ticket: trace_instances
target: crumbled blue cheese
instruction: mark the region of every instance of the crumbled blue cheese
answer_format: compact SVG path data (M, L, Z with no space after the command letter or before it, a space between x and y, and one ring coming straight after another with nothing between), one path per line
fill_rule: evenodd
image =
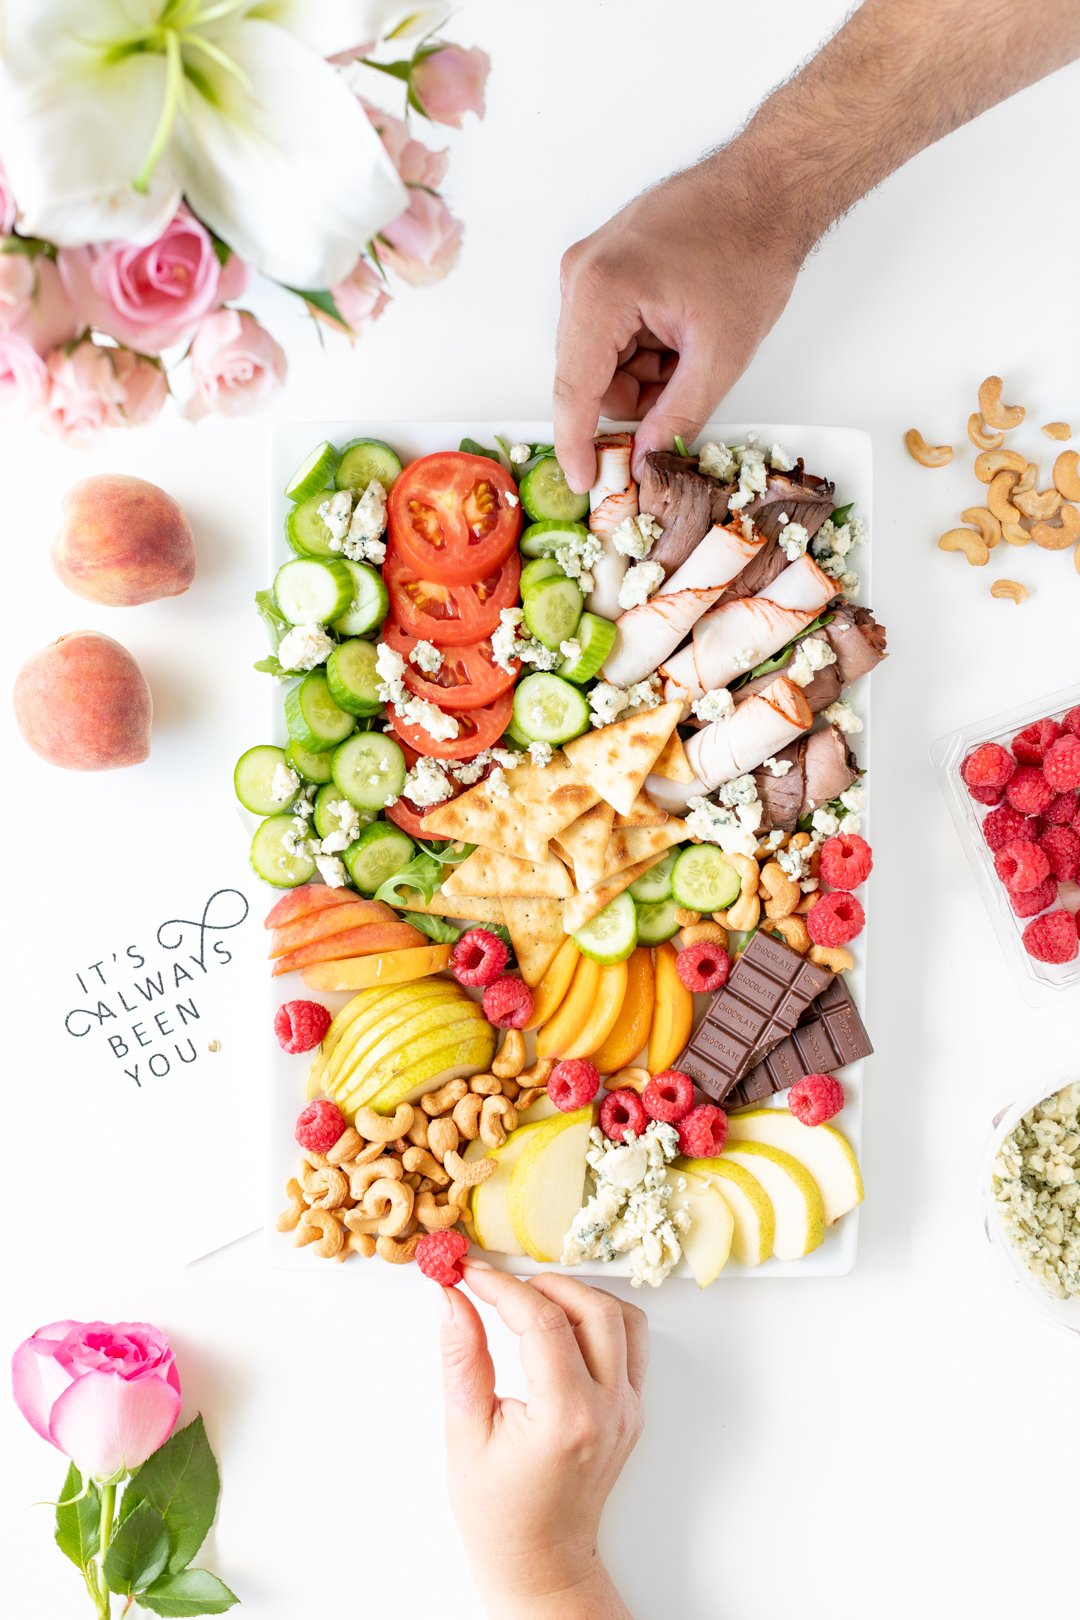
M286 855L298 858L312 855L316 847L308 836L308 826L302 818L294 817L290 825L281 837L281 846ZM288 862L282 857L278 863L284 867Z
M535 740L529 744L527 750L533 764L540 769L549 765L553 756L553 748L550 743L540 740Z
M337 827L322 839L320 851L324 854L335 854L347 848L358 838L360 830L359 812L351 802L343 798L328 802L326 809L337 820Z
M316 867L326 884L332 888L344 886L347 881L347 872L342 862L337 856L320 853L314 856Z
M663 532L662 527L652 514L639 513L635 516L625 518L612 532L611 539L615 550L620 554L632 559L641 560L647 556L654 542Z
M814 810L811 824L814 833L818 834L823 838L830 837L839 831L841 823L840 818L825 805Z
M725 720L731 717L735 711L734 698L727 688L718 688L706 692L691 703L691 711L698 719L707 724Z
M520 503L519 497L515 493L507 492L503 497L507 505L513 508L517 508Z
M754 496L763 493L767 485L768 469L763 451L748 438L746 446L734 447L738 460L738 476L737 487L729 502L729 510L739 511L750 502Z
M419 808L423 808L441 803L453 796L454 790L443 763L427 756L419 755L411 771L407 773L402 791L403 795Z
M839 795L839 803L850 813L855 814L862 812L865 807L866 791L864 782L858 781Z
M665 576L663 567L658 563L645 561L631 564L620 583L618 594L618 604L621 609L627 611L646 602L663 582Z
M308 785L302 791L293 808L294 816L307 817L312 816L314 809L314 798L316 790L314 785Z
M623 1254L628 1258L632 1287L658 1286L677 1265L682 1255L681 1239L690 1226L687 1211L672 1211L669 1206L673 1184L666 1169L678 1152L678 1134L672 1126L654 1120L638 1138L628 1132L624 1144L608 1140L598 1128L593 1127L586 1156L593 1192L575 1217L564 1242L562 1263L570 1267L590 1258L608 1262Z
M741 673L753 669L758 663L762 661L759 649L751 646L745 646L733 651L729 660L731 668L734 673Z
M763 768L776 778L781 778L790 772L793 767L793 761L789 760L782 761L770 756L763 761Z
M300 779L298 773L280 760L276 764L271 778L270 795L275 804L285 804L291 801L300 789Z
M781 445L774 443L771 448L768 458L770 465L776 470L782 472L792 471L796 463Z
M803 845L789 844L787 848L778 851L775 855L776 862L791 880L802 883L803 878L808 878L813 857L820 845L820 840L812 839Z
M1080 1297L1080 1082L1075 1082L1044 1100L1024 1115L1002 1142L992 1168L991 1187L1004 1236L1014 1245L1035 1277L1054 1296L1060 1299Z
M697 840L716 844L724 853L754 856L758 842L756 834L763 816L763 808L757 795L756 786L750 778L754 796L736 804L717 804L702 796L693 796L688 799L686 822L688 832Z
M528 634L523 628L524 613L520 606L501 610L500 621L491 638L493 661L508 672L512 672L515 659L540 671L551 671L559 663L559 654Z
M431 675L438 674L442 668L443 662L443 654L440 648L425 640L418 640L409 653L409 661L424 674Z
M657 674L653 674L625 689L628 712L635 712L640 709L650 709L658 707L663 701L663 690Z
M486 787L490 796L497 799L504 799L510 796L510 786L501 767L495 767L486 780Z
M511 446L508 453L510 461L516 465L524 465L530 458L529 446L521 441Z
M830 518L823 523L811 542L811 553L821 568L829 577L837 580L843 590L849 595L857 591L859 582L857 574L850 570L846 559L852 548L866 540L866 526L860 518L851 518L844 524L836 526Z
M310 623L293 627L282 639L277 650L278 661L288 671L309 671L324 663L336 644L320 624Z
M555 561L568 577L576 580L583 591L587 593L593 589L594 583L592 570L603 554L603 545L601 539L587 532L581 534L570 532L565 543L557 548L554 554Z
M788 522L781 529L778 536L778 544L789 562L793 562L806 552L810 538L807 529L799 523Z
M856 734L864 729L862 720L854 712L847 701L839 698L822 711L822 718L845 734Z
M628 700L625 690L611 683L600 682L589 692L589 704L594 724L599 727L614 723L626 708Z
M790 662L784 672L787 678L803 689L812 683L815 674L821 669L837 662L836 654L828 640L822 636L810 636L797 644Z
M343 554L351 560L379 564L385 559L386 545L381 539L386 527L386 490L378 479L372 479L356 503L346 536L341 547Z
M733 808L741 806L751 806L758 802L757 784L753 775L746 773L724 784L716 792L717 803Z
M384 641L377 644L376 659L376 672L381 683L378 689L378 695L383 702L393 701L394 689L403 685L403 679L406 667L404 659Z
M708 440L701 448L698 454L699 469L702 473L715 478L724 483L733 481L738 471L738 458L736 453L731 447Z
M578 660L582 654L580 644L576 638L571 638L560 643L559 653L562 659L569 662Z
M352 512L353 498L350 490L341 490L320 504L317 510L329 532L330 538L330 548L335 551L340 551L349 529Z
M376 672L379 678L378 695L381 701L393 707L399 717L404 723L418 726L425 730L434 741L452 740L460 734L460 724L454 716L424 699L414 696L404 684L405 662L387 643L378 643L376 658Z

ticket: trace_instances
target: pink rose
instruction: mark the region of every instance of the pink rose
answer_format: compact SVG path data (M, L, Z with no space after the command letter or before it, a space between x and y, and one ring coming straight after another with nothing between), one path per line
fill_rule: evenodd
M246 290L251 276L250 267L236 254L230 251L228 258L220 268L218 293L221 303L232 302L240 298Z
M211 411L227 415L245 414L261 406L284 381L287 367L285 355L280 346L252 315L224 308L207 317L198 330L191 349L192 373L196 393L188 408L188 415L195 418Z
M332 289L332 296L348 327L354 335L361 335L381 314L390 300L384 281L366 260L361 259L349 277Z
M73 308L55 264L43 255L31 257L19 251L0 254L0 331L18 332L40 356L44 356L49 350L71 341L81 329L81 324Z
M405 121L365 102L364 107L370 121L380 136L401 178L408 185L425 186L436 190L445 177L449 159L448 150L434 151L412 136L409 126Z
M37 283L33 259L21 251L0 252L0 329L8 330L17 325L30 313L32 299Z
M13 1392L17 1406L34 1430L68 1456L85 1479L107 1480L135 1470L168 1439L176 1424L181 1404L179 1376L167 1340L152 1325L61 1322L41 1328L16 1350L12 1364Z
M156 419L169 396L168 384L162 367L152 359L125 349L113 351L114 370L119 385L123 391L123 398L118 408L126 426L145 426Z
M380 258L410 284L419 286L430 285L445 276L456 262L461 248L463 225L452 216L443 199L421 189L412 189L408 210L384 228L380 240Z
M414 66L411 77L411 89L424 112L432 121L461 129L464 113L471 112L481 119L485 111L484 92L491 65L489 55L477 48L467 49L454 45L447 45L421 56Z
M39 409L46 397L48 375L44 361L25 337L19 331L0 331L0 421L15 421L24 419Z
M221 268L209 233L187 208L182 206L159 239L143 246L120 242L61 251L57 258L64 283L86 324L144 353L157 353L186 339L205 314L220 302Z
M17 213L15 200L2 165L0 165L0 235L6 236L11 234L15 225Z

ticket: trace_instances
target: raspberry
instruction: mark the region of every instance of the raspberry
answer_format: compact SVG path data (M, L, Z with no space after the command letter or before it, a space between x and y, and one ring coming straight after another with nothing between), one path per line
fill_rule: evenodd
M976 796L975 790L998 789L998 797L1015 770L1015 761L1006 749L995 743L986 743L976 748L964 760L961 766L961 776L972 795Z
M641 1100L637 1093L628 1087L608 1093L601 1105L599 1118L600 1128L609 1139L623 1143L627 1134L640 1135L646 1127L647 1117Z
M731 957L724 949L713 943L702 941L681 949L676 959L676 970L684 986L692 992L709 992L721 988L726 982L731 970Z
M865 924L865 914L861 903L853 896L843 891L837 891L820 897L807 915L806 922L811 939L815 944L828 947L843 946L855 938L862 930Z
M1043 813L1043 818L1047 823L1057 826L1069 826L1080 812L1080 799L1075 791L1059 793Z
M518 977L505 975L484 988L482 1003L485 1016L492 1025L502 1028L522 1028L531 1016L533 1005L533 998L529 987Z
M1058 885L1054 877L1049 877L1035 889L1019 894L1008 892L1008 897L1012 910L1017 917L1027 918L1047 909L1057 901Z
M346 1129L346 1121L337 1105L326 1099L319 1099L307 1105L298 1116L295 1129L295 1139L305 1149L315 1153L324 1154L336 1143Z
M460 984L473 987L490 985L496 981L505 969L510 954L506 944L494 934L481 928L474 928L466 931L455 944L450 960L450 971Z
M988 807L992 807L1000 803L1004 795L1004 789L995 787L968 787L969 796L978 803Z
M1076 881L1080 872L1080 835L1070 826L1052 826L1044 832L1038 845L1048 858L1051 873L1058 882Z
M1050 746L1043 763L1043 773L1047 782L1059 792L1066 792L1080 787L1080 737L1069 734L1061 737Z
M1080 706L1076 706L1068 711L1063 717L1061 724L1065 730L1080 738Z
M464 1279L460 1263L469 1246L467 1238L458 1230L452 1228L447 1230L426 1232L420 1237L416 1251L416 1258L420 1271L426 1276L445 1287L454 1287Z
M693 1106L694 1094L693 1083L688 1076L677 1070L669 1069L659 1073L648 1082L642 1093L642 1100L645 1111L650 1118L669 1124L677 1123L687 1115Z
M1020 839L1008 843L995 857L994 866L998 876L1011 893L1024 893L1036 888L1045 881L1050 871L1050 863L1047 853L1037 844Z
M991 851L996 852L1009 842L1024 835L1026 819L1021 813L1005 803L989 812L982 824L982 833Z
M593 1063L583 1059L573 1059L557 1062L549 1077L547 1089L549 1100L561 1111L572 1112L585 1106L593 1100L599 1088L600 1080L599 1072Z
M1060 726L1051 719L1044 719L1030 725L1014 736L1011 746L1012 752L1021 765L1041 765L1050 746L1062 734Z
M853 890L867 879L873 867L873 858L870 846L859 835L840 833L827 839L820 852L820 876L832 889Z
M692 1109L677 1125L680 1151L684 1156L694 1158L710 1158L718 1155L723 1151L728 1131L728 1120L723 1110L710 1104L702 1104Z
M1028 954L1038 961L1050 964L1062 964L1074 960L1080 951L1076 920L1073 914L1062 908L1037 917L1027 924L1023 932L1023 941Z
M295 1054L310 1051L321 1043L332 1021L329 1011L321 1004L308 1000L296 999L280 1006L274 1018L274 1031L280 1045L285 1052Z
M788 1107L791 1114L803 1124L811 1127L821 1125L838 1114L844 1108L845 1096L842 1085L834 1076L827 1074L809 1074L799 1081L790 1089L788 1096Z
M1029 765L1023 765L1018 768L1006 787L1005 795L1009 805L1027 815L1040 815L1056 797L1057 791L1046 779L1039 768Z

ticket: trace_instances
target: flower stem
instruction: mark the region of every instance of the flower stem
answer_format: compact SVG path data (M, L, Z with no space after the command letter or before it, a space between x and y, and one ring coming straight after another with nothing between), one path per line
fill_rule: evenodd
M96 1598L99 1620L111 1620L111 1599L104 1573L104 1561L113 1535L117 1488L116 1484L101 1486L100 1493L101 1508L100 1513L99 1552L94 1571L96 1582Z

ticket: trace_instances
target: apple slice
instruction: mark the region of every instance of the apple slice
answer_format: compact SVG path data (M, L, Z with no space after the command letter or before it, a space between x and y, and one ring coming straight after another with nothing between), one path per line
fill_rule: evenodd
M729 1205L734 1221L732 1251L736 1259L745 1265L755 1266L770 1258L774 1249L775 1219L772 1204L760 1182L742 1166L723 1158L706 1160L678 1161L680 1168L688 1168L697 1173L707 1166L707 1178Z
M721 1157L744 1168L759 1181L771 1202L775 1220L773 1257L782 1260L795 1260L803 1257L819 1247L824 1239L825 1225L824 1204L816 1183L804 1166L789 1154L766 1143L746 1141L726 1147Z
M805 1166L817 1184L823 1200L826 1223L830 1226L863 1200L863 1185L857 1158L843 1134L826 1124L812 1127L803 1124L785 1108L769 1108L733 1114L729 1120L728 1142L766 1142L788 1153Z
M680 1168L666 1170L666 1177L672 1189L668 1210L686 1212L690 1220L689 1228L680 1238L683 1253L694 1278L700 1288L708 1287L721 1272L731 1253L735 1221L728 1204L710 1180Z
M356 899L355 891L346 887L333 888L320 884L307 884L290 890L277 901L266 917L264 926L270 930L282 927L307 914L320 911L325 908L354 903Z
M293 950L333 934L374 923L392 923L398 920L391 908L379 901L355 899L352 904L332 906L310 914L274 931L268 955L273 958L282 956Z
M539 1262L557 1262L561 1257L565 1236L583 1201L589 1133L595 1121L595 1109L591 1106L541 1121L536 1125L511 1172L508 1194L508 1211L514 1237L524 1252Z
M376 984L392 984L405 982L440 972L448 966L452 948L448 943L404 949L380 950L371 955L361 955L338 960L313 963L303 969L304 982L312 989L326 991L368 988Z
M516 1128L501 1147L489 1151L485 1154L497 1162L496 1172L472 1191L470 1217L478 1244L486 1250L516 1256L525 1253L515 1236L509 1213L509 1193L511 1174L530 1138L530 1134L541 1128L541 1121ZM473 1153L472 1157L486 1156Z
M395 921L389 923L375 922L345 930L314 941L282 955L273 963L272 974L276 976L320 963L341 961L385 953L389 955L418 947L440 949L429 945L424 935L409 924ZM439 965L444 966L449 959L449 947L442 947L446 952L446 959Z

